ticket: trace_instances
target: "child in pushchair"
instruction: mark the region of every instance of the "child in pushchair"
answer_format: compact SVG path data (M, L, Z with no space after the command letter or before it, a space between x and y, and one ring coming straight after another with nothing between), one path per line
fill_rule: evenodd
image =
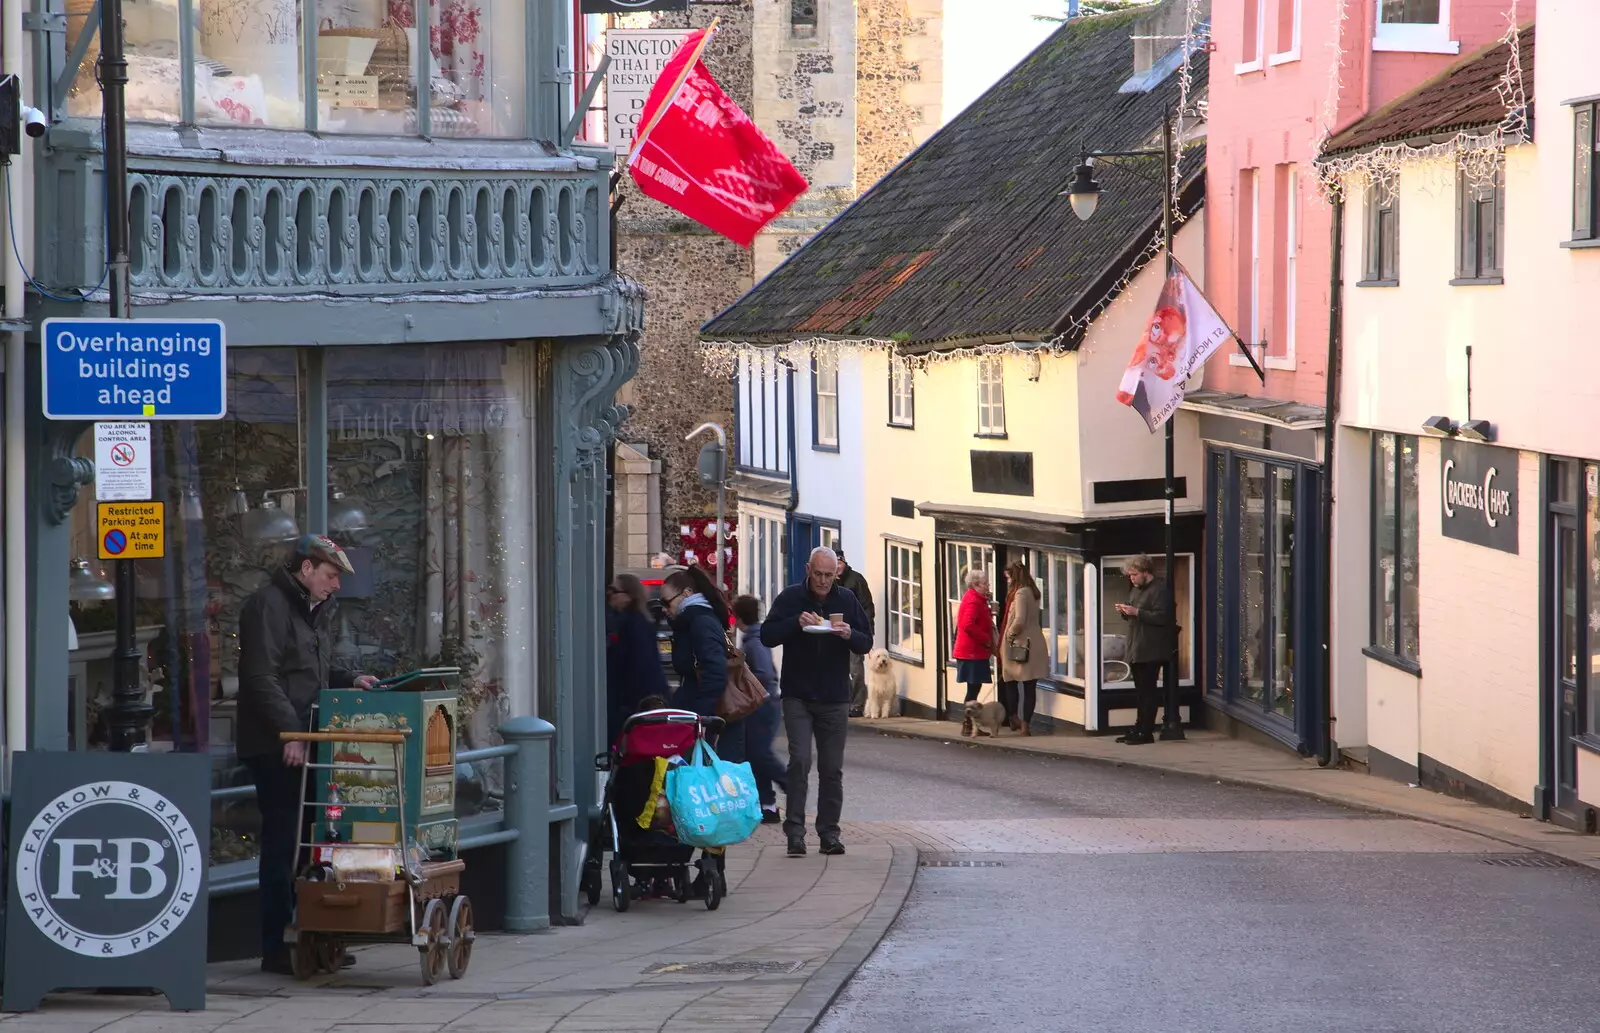
M609 848L613 854L609 867L613 904L617 912L627 911L631 899L647 896L671 896L682 902L702 892L708 910L716 910L726 892L721 849L705 849L697 862L692 860L695 847L679 842L663 795L665 774L669 767L691 760L696 743L703 738L712 746L724 723L722 719L666 707L660 697L646 697L637 713L628 718L610 752L597 757L597 768L609 772L599 824L591 840L583 874L584 886L590 905L599 903L603 852ZM698 877L691 880L690 867L698 868Z

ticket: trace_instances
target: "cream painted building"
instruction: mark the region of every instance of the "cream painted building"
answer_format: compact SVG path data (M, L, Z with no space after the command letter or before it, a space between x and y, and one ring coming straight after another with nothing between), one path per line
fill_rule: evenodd
M1600 30L1600 9L1587 0L1540 0L1536 67L1531 24L1516 43L1489 48L1331 140L1323 157L1333 171L1368 170L1345 175L1340 437L1336 444L1336 707L1341 728L1350 714L1365 725L1364 746L1340 734L1341 745L1382 774L1593 829L1600 792L1600 379L1593 375L1589 305L1600 290L1600 191L1594 154L1600 75L1589 44ZM1502 76L1540 102L1530 142L1493 87ZM1397 143L1433 148L1398 160Z
M860 566L877 596L878 643L892 655L905 713L927 717L959 705L964 689L953 680L953 623L965 568L998 569L1021 557L1041 588L1052 677L1041 682L1037 714L1046 728L1058 722L1097 731L1132 724L1131 682L1120 656L1125 624L1113 608L1129 594L1122 564L1137 552L1150 552L1161 564L1163 436L1150 433L1136 413L1115 400L1117 385L1160 292L1164 273L1158 261L1145 267L1092 324L1075 351L1031 354L1018 351L944 358L914 372L883 350L860 353L863 396L861 447L866 458L863 538L869 547ZM1187 488L1177 505L1180 544L1174 585L1180 614L1180 684L1192 690L1198 655L1194 636L1203 466L1194 413L1178 412L1176 470ZM1175 252L1191 270L1203 264L1203 229L1198 218L1181 228ZM1027 477L988 468L1027 456ZM1132 502L1097 502L1120 493L1145 496Z

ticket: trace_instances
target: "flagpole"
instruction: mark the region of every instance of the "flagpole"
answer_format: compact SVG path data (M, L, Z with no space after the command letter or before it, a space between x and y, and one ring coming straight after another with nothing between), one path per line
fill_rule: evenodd
M717 28L720 21L720 16L715 16L696 45L695 49L680 71L671 89L666 95L643 130L636 136L628 156L629 166L645 139L653 130L670 107L697 63Z
M1165 574L1168 588L1169 624L1174 630L1175 642L1177 623L1174 513L1175 499L1174 425L1177 419L1175 410L1165 422L1164 460L1165 536ZM1162 226L1166 275L1170 277L1174 269L1173 243L1176 176L1172 116L1170 111L1163 115L1162 142L1164 162L1163 213ZM1162 740L1181 740L1185 738L1180 715L1180 691L1178 683L1178 663L1175 645L1173 655L1168 658L1163 674L1166 692L1163 727L1159 735Z

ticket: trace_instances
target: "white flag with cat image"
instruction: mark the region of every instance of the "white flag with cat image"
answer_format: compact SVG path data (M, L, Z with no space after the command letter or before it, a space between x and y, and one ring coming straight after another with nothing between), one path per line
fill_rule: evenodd
M1184 398L1184 384L1233 333L1204 297L1180 263L1173 259L1167 280L1117 391L1117 401L1136 409L1154 433L1170 418Z

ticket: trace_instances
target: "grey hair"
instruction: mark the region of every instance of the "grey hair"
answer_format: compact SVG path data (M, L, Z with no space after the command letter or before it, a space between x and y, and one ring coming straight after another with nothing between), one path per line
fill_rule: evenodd
M818 546L812 550L808 558L808 567L820 556L825 556L838 562L838 558L834 550L826 546Z
M989 582L989 574L986 569L978 568L968 568L963 574L963 583L966 588L970 588L974 587L981 582Z

